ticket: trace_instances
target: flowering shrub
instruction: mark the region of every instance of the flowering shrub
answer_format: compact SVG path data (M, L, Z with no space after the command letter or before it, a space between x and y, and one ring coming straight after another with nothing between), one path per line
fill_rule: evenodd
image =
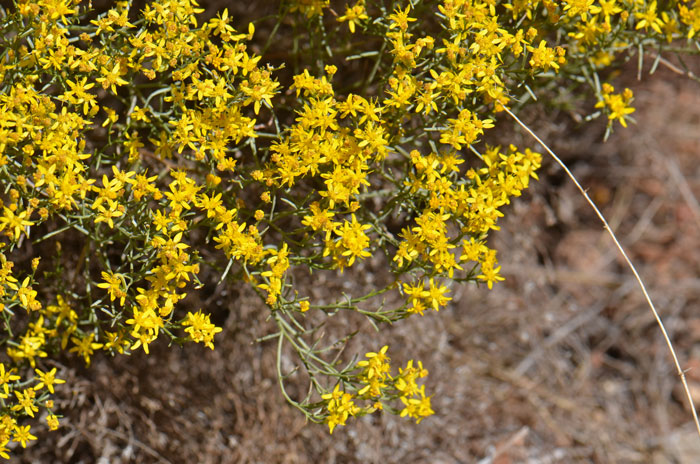
M44 408L50 429L59 427L48 396L61 381L44 366L63 353L81 358L87 366L96 352L119 354L148 349L160 337L179 344L191 341L213 348L217 328L205 310L181 303L187 294L208 286L245 282L257 291L277 326L278 346L291 345L309 376L311 389L304 400L293 400L284 389L284 372L279 372L283 395L313 422L326 422L331 432L350 417L384 410L419 420L433 413L422 380L428 373L419 361L410 361L393 375L386 346L344 366L335 355L343 344L322 341L314 329L339 310L357 312L379 326L447 306L454 282L476 282L491 287L502 279L495 251L485 241L512 199L526 189L541 163L541 155L528 148L489 146L480 141L507 107L515 111L536 101L566 106L587 92L597 97L594 112L624 126L630 120L632 93L601 82L610 67L635 55L640 59L693 46L700 23L700 3L687 1L601 0L455 0L412 2L356 1L337 13L323 0L285 0L259 54L251 51L255 25L238 25L226 9L205 22L194 0L159 0L138 11L125 0L104 13L76 0L15 0L14 7L0 12L0 233L0 301L5 361L1 366L0 456L8 457L7 443L34 440L25 418ZM293 284L295 272L338 273L372 257L384 257L390 281L366 294L342 294L333 302L316 302ZM265 58L276 42L285 47L283 65ZM79 256L63 256L67 240L79 251ZM391 293L403 303L389 307L381 301ZM296 32L290 38L281 33L291 24Z

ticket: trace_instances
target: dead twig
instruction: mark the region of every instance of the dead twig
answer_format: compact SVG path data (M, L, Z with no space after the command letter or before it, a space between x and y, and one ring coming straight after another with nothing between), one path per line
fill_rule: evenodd
M687 70L680 69L680 68L661 56L656 54L652 54L653 58L659 62L662 65L671 71L675 73L686 77L696 81L700 81L700 78L692 72Z

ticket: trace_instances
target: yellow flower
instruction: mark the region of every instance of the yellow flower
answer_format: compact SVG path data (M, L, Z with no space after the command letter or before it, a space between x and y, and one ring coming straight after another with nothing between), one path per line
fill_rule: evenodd
M106 69L105 67L101 67L100 71L103 77L96 78L96 81L102 85L105 90L111 88L112 92L116 94L116 86L120 86L128 84L128 82L121 78L120 66L117 62L111 70Z
M417 20L408 16L411 6L410 4L406 6L405 11L398 8L394 10L393 14L389 15L387 18L390 22L389 28L391 29L398 28L402 31L406 31L408 27L408 22L414 22Z
M237 32L229 23L230 19L228 14L228 10L226 7L222 12L218 12L216 16L211 18L203 27L205 27L212 31L214 35L230 34Z
M430 280L427 298L428 302L432 308L436 311L438 311L440 307L446 306L448 302L453 299L444 295L450 290L445 286L440 286L434 282L433 278L430 278Z
M18 289L14 284L8 286L17 290L17 297L20 301L21 305L26 309L32 311L41 309L41 303L36 300L37 292L38 291L34 290L30 284L30 278L28 275L24 280Z
M16 391L14 392L17 398L18 404L14 405L11 409L15 411L23 411L24 414L34 418L34 412L38 412L38 408L35 404L35 392L32 388L21 391Z
M117 273L103 271L101 274L104 281L103 283L96 284L97 287L106 289L110 297L110 301L113 301L117 298L119 298L119 304L123 306L125 301L126 293L121 287L126 287L125 279L124 275Z
M49 429L49 430L53 431L58 429L60 424L59 423L58 417L53 414L49 414L47 417L47 422Z
M348 26L351 33L354 33L356 25L361 21L369 18L366 12L364 0L359 0L355 5L351 7L346 5L345 15L338 17L337 20L339 22L348 22Z
M663 26L663 21L658 16L656 11L657 5L656 0L653 0L644 11L636 11L634 14L635 18L638 19L635 29L643 29L645 30L651 27L656 33L662 34L661 26Z
M39 390L42 388L46 387L48 391L52 394L54 394L54 383L56 385L65 383L65 380L55 378L57 368L54 367L53 369L47 372L44 372L38 369L35 370L35 371L39 377L40 381L34 388L34 390Z
M13 433L13 438L12 436L13 441L17 442L21 444L22 448L26 448L26 442L32 440L36 440L37 437L32 435L30 432L30 424L25 426L16 426Z
M8 370L5 369L4 363L0 363L0 384L2 386L4 393L0 395L1 398L6 398L9 394L9 384L15 381L20 379L20 376L14 374L14 369Z
M23 211L19 214L15 214L14 211L7 207L3 207L3 216L0 216L0 231L8 229L7 234L16 241L18 240L22 232L24 232L25 228L34 225L34 222L28 220L30 213L27 211Z
M88 367L91 361L91 356L94 352L95 349L103 348L103 344L94 342L95 334L90 332L90 334L81 338L75 337L71 337L71 341L76 345L70 349L69 348L69 352L74 352L79 355L83 356L85 362Z
M532 54L529 63L532 68L538 68L544 71L548 71L550 68L554 68L555 72L559 70L559 65L560 61L557 57L558 53L562 53L554 49L546 46L546 40L541 40L538 47L527 46L527 48ZM562 54L558 56L564 56Z

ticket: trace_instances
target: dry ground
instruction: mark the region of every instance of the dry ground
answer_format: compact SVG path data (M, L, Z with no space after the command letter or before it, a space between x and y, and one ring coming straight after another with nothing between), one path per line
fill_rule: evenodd
M428 385L436 414L418 425L390 416L374 416L355 421L330 436L324 427L305 424L302 416L285 403L276 382L274 343L253 341L270 330L264 306L252 295L235 289L213 294L205 303L214 314L227 314L214 352L198 346L155 348L149 357L139 352L129 357L97 359L89 370L76 363L62 366L62 376L70 387L59 391L59 408L65 415L60 433L38 433L40 439L24 451L15 450L14 462L183 463L413 463L700 463L700 445L661 334L635 282L582 198L554 165L548 162L540 173L541 181L512 205L500 232L493 235L507 281L491 291L471 285L453 289L454 304L439 313L409 319L380 334L365 329L357 343L367 348L389 343L393 352L422 359L430 371ZM638 124L617 132L603 145L601 124L578 130L570 125L540 127L541 134L558 151L600 205L649 286L675 344L696 395L700 399L700 205L700 85L664 69L638 83L631 74L627 84L635 90ZM529 115L531 120L567 121L568 114ZM368 268L354 277L369 282L380 269ZM513 128L521 147L535 145Z

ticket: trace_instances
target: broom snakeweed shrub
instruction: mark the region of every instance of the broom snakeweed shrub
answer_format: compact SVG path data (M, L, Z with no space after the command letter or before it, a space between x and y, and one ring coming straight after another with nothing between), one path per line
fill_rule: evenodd
M157 0L138 10L125 0L100 13L88 3L72 0L15 1L12 8L0 11L0 298L4 360L0 365L0 456L8 457L10 441L24 446L33 438L27 418L45 408L50 429L59 427L50 396L61 381L47 366L62 353L82 358L87 366L96 352L123 354L150 347L159 337L178 344L194 341L213 349L217 328L204 308L188 308L180 301L205 286L246 282L260 295L277 327L278 361L285 344L292 347L309 378L309 394L293 400L283 387L286 374L277 362L281 393L312 421L328 424L331 433L351 417L383 410L420 421L433 412L422 380L428 373L419 360L392 370L387 345L341 364L343 339L325 342L316 330L324 319L344 310L364 315L376 328L446 306L453 283L476 282L491 287L502 279L495 251L486 244L506 206L536 179L542 156L528 148L489 146L480 141L507 107L516 113L527 104L587 105L582 96L593 95L598 101L589 117L603 116L624 126L630 121L632 93L604 81L616 64L654 52L658 63L663 53L695 53L700 22L700 4L690 1L598 0L457 0L398 2L359 0L336 11L324 0L283 1L260 54L252 52L255 25L237 25L226 9L205 22L194 0ZM373 257L383 257L391 280L366 294L342 294L333 302L316 302L294 285L294 272L339 273ZM278 39L290 44L281 65L266 59ZM81 245L68 270L62 242L71 237ZM290 25L292 37L281 37Z

